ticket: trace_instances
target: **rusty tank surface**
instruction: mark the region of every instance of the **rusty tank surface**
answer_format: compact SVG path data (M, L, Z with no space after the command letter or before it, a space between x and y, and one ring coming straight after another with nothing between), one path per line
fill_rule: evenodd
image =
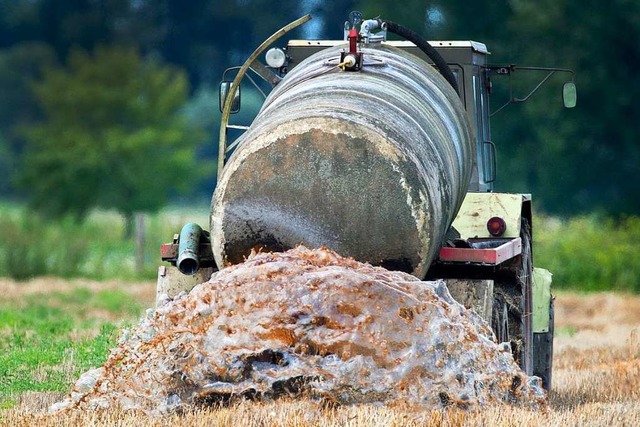
M312 247L326 247L358 260L424 277L442 242L467 192L476 149L463 105L456 91L431 65L414 55L393 47L378 44L361 49L365 60L360 72L348 72L338 66L344 45L323 50L298 64L271 93L251 126L243 136L225 168L213 196L211 218L212 249L217 266L239 263L255 249L282 251L302 244Z

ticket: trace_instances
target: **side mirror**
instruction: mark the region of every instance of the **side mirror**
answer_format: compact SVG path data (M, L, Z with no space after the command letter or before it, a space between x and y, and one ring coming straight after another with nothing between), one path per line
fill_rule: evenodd
M566 82L563 86L562 96L563 98L563 103L565 108L574 108L577 103L577 90L574 82Z
M230 90L232 86L232 82L228 81L221 81L219 89L219 106L220 112L223 112L224 106L225 101ZM233 98L230 113L235 114L239 112L241 104L241 100L240 87L238 87Z

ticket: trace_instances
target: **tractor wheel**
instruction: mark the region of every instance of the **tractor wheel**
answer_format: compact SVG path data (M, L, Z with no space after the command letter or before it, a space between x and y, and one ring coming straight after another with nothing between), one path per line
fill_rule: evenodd
M551 298L549 312L549 326L547 332L533 334L533 348L534 352L533 365L533 375L540 377L542 379L543 387L549 392L551 391L552 377L553 344L554 328L554 305L553 298Z
M492 326L498 342L509 342L514 359L528 376L533 374L532 282L533 262L532 263L531 231L528 221L523 219L521 230L522 249L521 254L506 263L498 270L494 284L494 301L492 317Z

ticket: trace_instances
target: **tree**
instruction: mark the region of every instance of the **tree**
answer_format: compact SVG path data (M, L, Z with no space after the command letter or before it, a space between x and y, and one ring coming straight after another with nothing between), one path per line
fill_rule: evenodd
M570 0L544 0L538 1L510 0L465 2L461 0L408 1L400 7L392 0L356 1L367 17L378 14L412 28L426 37L436 39L471 39L486 43L492 53L491 63L570 68L575 71L578 90L578 106L572 110L562 109L559 97L560 87L567 75L555 77L525 104L514 105L492 118L492 135L498 149L498 179L495 190L534 193L537 208L557 214L569 214L598 211L614 215L637 214L640 210L640 145L637 141L637 123L640 118L640 86L635 84L636 64L640 63L640 53L636 41L640 35L640 3L629 0L602 2ZM517 95L525 95L544 75L518 71L513 77ZM498 108L506 99L507 78L493 78L492 108Z
M136 50L129 48L101 47L91 56L79 50L71 52L67 68L52 68L45 72L42 80L34 85L34 92L45 116L44 121L26 132L27 147L19 182L26 191L32 206L45 214L57 216L68 213L80 219L93 207L119 210L130 221L136 211L155 211L165 203L171 190L190 185L199 176L194 157L194 148L200 136L198 130L189 127L178 111L187 99L188 86L185 74L178 69L149 60L142 60Z
M42 118L38 105L31 91L30 84L33 80L40 78L44 68L50 67L56 63L54 53L46 44L34 42L23 42L0 52L0 91L2 98L0 105L0 196L17 196L12 181L18 166L17 160L23 152L24 138L19 129L27 127Z
M521 45L523 54L534 64L563 66L575 70L578 90L578 106L569 111L549 107L549 98L556 102L558 87L550 87L523 106L526 119L513 126L524 137L510 150L520 150L528 155L525 161L521 162L518 173L525 177L527 184L541 194L545 209L557 213L572 214L578 212L599 211L614 215L637 214L640 210L640 146L637 135L637 124L640 119L640 86L636 85L636 66L640 61L640 52L635 41L640 37L640 3L627 0L617 0L605 3L592 1L585 3L574 0L546 0L539 2L513 1L515 14L509 26L519 39L530 41Z

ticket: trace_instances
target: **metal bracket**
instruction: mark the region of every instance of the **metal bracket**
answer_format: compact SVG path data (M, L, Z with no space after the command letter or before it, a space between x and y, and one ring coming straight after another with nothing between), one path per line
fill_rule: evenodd
M483 141L483 149L488 148L486 152L489 157L489 163L491 168L489 174L486 168L483 169L484 173L484 179L485 183L494 183L496 179L497 167L497 159L496 148L495 144L491 141ZM483 159L486 159L485 153L483 151Z
M487 68L491 74L495 74L501 76L509 76L509 92L510 100L489 115L493 116L511 104L526 102L529 99L556 73L571 73L571 82L575 81L575 73L573 70L560 68L538 67L522 67L512 64L508 65L489 65ZM513 85L512 74L516 71L543 71L548 73L527 95L521 98L514 96L513 91Z
M251 65L252 70L273 87L275 87L283 78L279 76L257 59L256 58Z
M439 260L445 262L461 262L476 263L488 265L497 265L518 255L522 252L522 241L520 237L509 240L499 246L492 248L466 248L442 247L439 253Z
M225 100L221 120L219 136L218 166L217 169L217 180L220 180L226 159L227 127L231 110L232 101L239 86L241 81L251 66L261 53L269 47L274 42L288 32L297 27L307 22L311 19L311 15L308 14L300 18L281 28L264 41L249 57L241 67L235 77Z

